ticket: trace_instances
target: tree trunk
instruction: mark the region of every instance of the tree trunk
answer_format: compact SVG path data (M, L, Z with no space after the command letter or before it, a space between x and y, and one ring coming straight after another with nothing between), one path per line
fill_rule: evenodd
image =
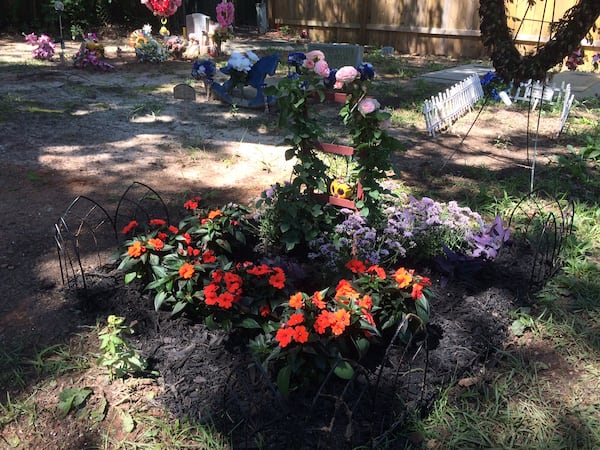
M513 80L517 83L529 79L544 81L548 70L560 63L563 59L581 46L581 41L594 26L595 21L600 15L600 0L581 0L565 13L564 17L557 22L554 34L549 41L540 47L536 54L521 55L514 44L512 33L507 24L505 0L480 0L480 27L483 44L489 49L491 58L497 73L507 81Z

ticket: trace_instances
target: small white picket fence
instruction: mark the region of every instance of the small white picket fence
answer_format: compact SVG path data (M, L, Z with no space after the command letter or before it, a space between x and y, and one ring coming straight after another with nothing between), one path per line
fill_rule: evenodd
M464 80L452 86L436 96L432 96L431 99L425 100L423 107L423 114L425 118L426 126L428 133L434 137L436 132L451 126L458 118L472 110L474 104L484 96L484 94L478 74L473 74Z

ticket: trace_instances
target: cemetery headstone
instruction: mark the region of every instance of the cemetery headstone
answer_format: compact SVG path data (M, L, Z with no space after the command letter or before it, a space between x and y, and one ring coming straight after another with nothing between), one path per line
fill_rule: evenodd
M186 101L196 101L196 93L193 87L189 85L184 83L180 83L175 86L173 90L174 99L178 99Z
M380 51L383 56L388 56L393 55L395 50L394 47L388 46L386 46L381 48L381 51Z
M323 43L311 43L308 44L308 51L319 50L323 52L326 60L330 68L339 68L345 66L349 66L358 67L363 61L364 50L363 46L353 44Z

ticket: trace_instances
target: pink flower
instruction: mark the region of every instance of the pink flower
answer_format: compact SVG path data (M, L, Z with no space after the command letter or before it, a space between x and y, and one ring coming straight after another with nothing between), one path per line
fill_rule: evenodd
M306 53L305 52L306 60L310 60L316 62L316 61L320 61L325 59L324 53L322 51L318 50L314 50Z
M315 65L315 63L314 61L310 59L305 59L303 63L303 67L310 69L314 69Z
M336 82L334 88L338 89L342 87L346 84L350 83L356 79L359 75L357 69L351 66L344 66L336 72Z
M330 73L330 68L329 70L328 63L324 60L319 60L315 63L314 70L317 74L323 78L327 78L328 77Z
M380 104L376 99L369 98L365 98L359 102L358 107L359 112L364 116L365 116L379 109L381 105Z

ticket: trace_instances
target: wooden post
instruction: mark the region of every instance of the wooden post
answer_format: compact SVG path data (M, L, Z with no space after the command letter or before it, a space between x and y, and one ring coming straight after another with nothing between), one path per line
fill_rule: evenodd
M363 0L361 2L360 22L359 37L359 43L363 45L367 45L367 24L370 19L370 15L369 11L370 11L371 2Z

